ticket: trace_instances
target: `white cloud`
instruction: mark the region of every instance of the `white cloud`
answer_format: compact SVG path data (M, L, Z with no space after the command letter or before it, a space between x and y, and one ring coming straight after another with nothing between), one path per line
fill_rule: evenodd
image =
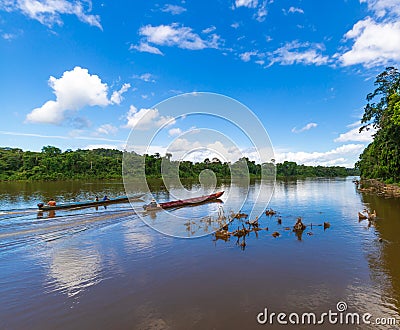
M157 54L162 54L158 48L149 45L149 43L164 46L176 46L183 49L198 50L209 48L218 48L219 42L219 36L215 34L210 35L208 39L202 39L198 34L194 33L192 29L188 27L182 26L177 23L173 23L169 25L161 25L157 26L147 25L140 28L139 33L144 39L141 42L139 46L130 46L140 51L145 51Z
M108 144L90 144L83 148L84 149L88 150L101 149L111 149L122 150L124 149L122 145Z
M186 8L177 5L167 4L161 9L161 11L170 13L170 14L174 15L178 15L182 14L182 13L187 11Z
M9 40L7 41L15 39L17 36L16 34L10 33L4 33L0 36L5 40Z
M109 135L111 134L115 135L118 131L118 128L110 124L104 124L97 128L96 133L99 134Z
M258 54L258 52L256 51L250 51L248 52L244 52L246 53L239 54L240 59L245 62L249 62L250 61L252 56L257 56Z
M368 68L375 66L386 65L391 61L400 61L400 21L386 22L380 23L369 17L357 22L350 31L345 34L345 40L354 40L350 50L342 54L336 54L335 56L339 58L339 62L344 66L359 64L361 64Z
M376 17L381 18L389 16L400 16L400 10L399 1L397 0L360 0L360 3L367 3L368 9L373 12Z
M118 91L114 91L110 99L111 103L119 105L123 100L123 98L122 94L128 91L131 86L129 83L124 83L120 90Z
M304 14L304 13L303 9L295 7L294 8L293 6L289 8L288 12L291 13L297 13Z
M179 128L173 128L169 130L168 133L171 136L177 136L182 134L182 130Z
M294 41L284 45L280 48L269 54L270 56L270 66L276 63L283 65L301 64L308 65L314 64L317 65L327 64L329 61L329 57L321 54L321 52L326 49L323 44L316 43L312 44L307 42L303 43L299 43L298 41Z
M146 52L159 55L165 55L156 47L152 46L147 43L142 41L139 45L131 45L129 49L131 50L134 49L138 50L140 52Z
M214 26L209 26L211 27L202 30L202 33L208 34L216 30L216 27Z
M154 83L155 81L154 76L150 73L143 73L145 74L137 75L133 75L133 78L139 79L145 82L152 82Z
M143 108L138 111L137 108L131 105L126 117L128 123L123 127L132 129L143 130L147 130L153 127L160 127L164 125L171 125L175 123L175 119L173 117L165 116L160 116L158 109L145 109Z
M318 124L316 123L309 123L307 124L303 127L300 129L296 129L296 127L294 127L291 131L294 133L300 133L306 131L307 131L318 126Z
M235 145L228 141L223 142L219 140L209 141L204 141L200 142L197 138L191 137L188 134L187 139L181 136L172 141L170 145L163 151L173 153L173 159L178 160L182 160L196 162L200 162L207 158L211 159L216 157L223 162L234 162L243 157L246 157L259 163L260 157L260 152L266 154L270 154L270 150L254 150L254 148L240 149ZM190 129L187 133L193 133Z
M68 133L68 135L62 136L54 135L36 134L32 133L14 132L4 131L0 131L0 134L4 135L17 136L31 137L38 138L43 138L48 140L51 139L55 139L70 140L72 139L81 140L106 141L111 142L118 142L122 143L126 142L126 140L122 140L106 138L89 136L81 136L80 134L84 133L86 131L80 130L73 130Z
M176 138L171 144L168 148L168 151L178 153L185 153L192 150L200 148L202 148L202 144L198 141L194 142L188 141L187 139L181 138Z
M262 4L258 9L256 14L255 15L255 19L260 22L266 21L265 20L268 12L266 8L267 2L265 1L264 0Z
M63 22L60 16L66 14L71 15L75 15L79 20L92 26L95 26L102 29L100 22L100 16L89 14L93 5L90 0L78 1L71 2L66 0L7 0L0 3L0 8L10 12L13 11L18 11L32 19L38 20L41 24L51 27L55 24L62 26Z
M88 70L76 66L73 70L64 72L61 78L58 79L52 76L49 79L49 84L56 96L56 101L51 100L46 102L42 107L35 109L26 116L26 121L34 123L42 123L59 124L64 120L66 111L76 111L86 106L105 106L111 103L107 97L108 87L106 83L102 83L101 79L96 75L89 74Z
M364 144L346 144L337 148L324 152L286 152L276 153L276 161L281 163L284 161L293 161L299 164L314 166L320 165L325 166L338 166L353 167L356 160L365 147Z
M347 126L352 129L345 133L340 134L338 138L334 139L334 142L350 142L348 141L364 142L368 143L372 142L373 138L373 134L377 132L376 131L372 126L368 131L364 129L360 134L359 130L361 126L360 120L356 122Z
M240 24L236 22L234 24L233 22L230 26L235 29L239 28Z
M256 8L258 4L258 0L236 0L235 3L236 8L243 7L252 8Z

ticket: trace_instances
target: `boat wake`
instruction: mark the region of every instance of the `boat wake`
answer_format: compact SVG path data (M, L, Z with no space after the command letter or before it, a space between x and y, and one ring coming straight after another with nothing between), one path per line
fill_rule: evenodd
M5 212L0 213L0 257L3 252L18 248L22 248L30 246L34 244L46 243L65 238L93 229L103 228L117 223L137 218L137 216L129 205L124 204L95 211L87 209L78 211L48 212L41 212L29 210L24 210Z

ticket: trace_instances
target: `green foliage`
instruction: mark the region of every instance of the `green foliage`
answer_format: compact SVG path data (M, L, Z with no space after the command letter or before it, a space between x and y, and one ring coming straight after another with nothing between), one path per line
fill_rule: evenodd
M396 68L388 67L385 71L378 75L374 85L377 87L373 93L368 94L367 99L368 103L365 107L365 112L361 122L365 125L360 130L368 130L371 125L377 129L372 143L370 143L360 156L360 159L355 166L359 168L362 178L373 178L392 183L400 181L400 73ZM373 102L376 98L378 102Z
M179 168L179 178L198 178L201 172L205 170L210 170L220 179L233 177L238 178L245 177L260 178L262 173L273 176L276 172L278 177L327 177L357 175L354 170L341 167L330 167L298 165L294 162L285 162L281 164L268 163L258 164L244 157L233 163L221 162L218 158L206 159L202 162L196 163L185 161L171 161L172 154L166 154L164 158L159 154L141 156L133 152L129 153L110 149L80 150L67 150L63 152L56 147L46 146L39 152L24 151L14 148L0 148L0 180L57 180L80 179L121 179L122 171L131 177L145 175L149 178L161 178L162 166ZM124 168L122 169L122 157L125 156Z
M106 149L67 151L62 153L60 149L50 146L42 147L42 152L34 152L28 151L24 152L20 149L0 148L0 180L54 180L75 179L98 178L120 178L121 174L122 152L117 150L110 150Z

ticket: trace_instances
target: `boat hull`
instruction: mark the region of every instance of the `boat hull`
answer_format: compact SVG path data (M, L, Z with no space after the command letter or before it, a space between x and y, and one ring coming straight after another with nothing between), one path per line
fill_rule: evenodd
M75 208L99 206L107 205L117 203L128 202L129 198L126 196L120 196L122 197L113 198L108 200L102 201L104 200L94 201L88 201L72 203L66 203L53 206L45 205L44 205L40 207L39 205L39 211L47 211L63 209L68 209Z
M148 207L148 204L143 207L147 210L167 209L187 206L191 206L204 203L207 202L216 200L223 195L224 191L220 192L218 192L214 194L203 196L187 199L161 203L160 202L159 207Z

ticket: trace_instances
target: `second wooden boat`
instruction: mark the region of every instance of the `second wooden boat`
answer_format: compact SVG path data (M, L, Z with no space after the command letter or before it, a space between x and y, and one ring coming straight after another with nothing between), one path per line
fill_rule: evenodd
M220 192L219 192L212 194L183 200L179 200L173 201L160 203L158 204L154 201L153 201L149 204L143 206L145 210L150 210L167 209L186 206L190 206L216 200L223 195L224 191Z

